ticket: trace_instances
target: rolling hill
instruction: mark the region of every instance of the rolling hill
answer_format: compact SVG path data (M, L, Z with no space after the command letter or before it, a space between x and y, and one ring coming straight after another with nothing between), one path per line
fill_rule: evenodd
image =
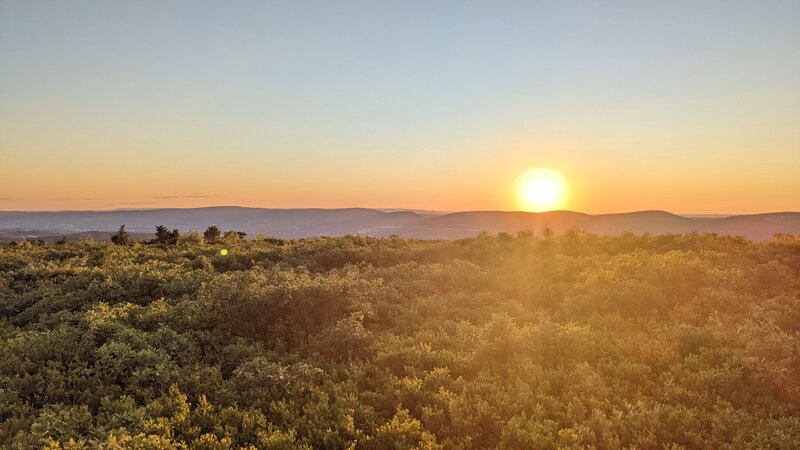
M35 238L54 240L64 236L75 240L86 234L99 239L116 230L123 223L134 238L144 239L151 235L156 225L164 224L170 229L202 231L211 224L226 230L244 231L251 236L259 234L283 238L298 238L318 236L363 235L380 237L393 235L424 239L453 239L473 236L483 231L494 233L504 232L513 233L528 230L540 235L546 227L560 234L573 227L597 234L618 234L626 232L655 234L696 232L740 236L756 240L770 239L775 233L800 233L800 212L782 212L724 217L685 217L662 211L644 211L616 214L592 215L569 211L558 211L539 213L495 211L480 211L445 213L357 208L335 209L271 209L227 206L183 209L30 212L0 211L0 239L8 241Z

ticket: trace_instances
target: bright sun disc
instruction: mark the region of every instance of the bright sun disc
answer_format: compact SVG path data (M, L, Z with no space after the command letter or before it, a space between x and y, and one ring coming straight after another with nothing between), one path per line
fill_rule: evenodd
M534 168L526 171L519 176L517 182L517 192L518 202L520 209L533 212L540 212L560 209L566 199L567 187L566 179L557 170L546 168Z

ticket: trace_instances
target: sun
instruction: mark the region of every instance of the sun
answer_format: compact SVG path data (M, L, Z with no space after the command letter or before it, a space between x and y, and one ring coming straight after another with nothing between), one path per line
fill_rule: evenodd
M533 168L522 173L517 180L517 199L519 208L524 211L539 212L555 210L560 209L563 205L567 195L567 183L565 177L556 170L548 168Z

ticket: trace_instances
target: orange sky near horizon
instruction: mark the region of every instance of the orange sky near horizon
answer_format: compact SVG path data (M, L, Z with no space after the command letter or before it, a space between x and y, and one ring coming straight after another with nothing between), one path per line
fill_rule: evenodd
M800 19L800 2L785 0L627 4L547 2L471 3L454 2L350 3L325 8L286 2L183 2L42 2L0 2L0 210L96 210L233 205L270 208L345 207L400 208L445 211L518 209L516 178L529 168L548 167L563 173L570 189L563 208L593 214L659 209L681 214L739 214L800 210Z
M719 158L728 158L724 170L710 170L704 163L709 153L652 154L640 156L647 164L637 161L635 171L623 152L615 159L609 150L604 158L592 159L581 157L583 147L598 148L587 143L549 141L529 144L498 141L495 145L485 144L482 150L470 152L471 158L459 160L442 157L421 166L398 159L383 168L378 156L373 161L366 158L346 167L338 167L324 160L308 165L302 160L270 163L266 161L243 162L221 158L210 164L178 158L159 166L152 166L149 159L159 153L143 155L138 159L123 159L100 170L88 160L79 159L80 152L68 153L49 161L1 156L0 173L0 210L105 210L123 208L137 209L234 205L266 208L343 207L403 208L442 211L484 210L517 210L516 176L530 167L549 167L558 170L567 178L569 190L564 209L596 214L656 209L682 214L742 214L775 211L800 211L800 177L795 176L800 159L790 153L787 158L761 159L756 162L746 156L759 153L745 144L739 144L739 161L718 150ZM553 149L532 157L527 147Z

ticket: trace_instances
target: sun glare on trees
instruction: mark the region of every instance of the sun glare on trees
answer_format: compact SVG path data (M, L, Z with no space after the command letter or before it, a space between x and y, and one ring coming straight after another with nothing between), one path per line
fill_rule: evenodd
M560 209L563 205L566 199L567 189L567 183L565 177L556 170L548 168L533 168L522 173L517 180L517 197L518 205L521 210L535 212L540 212Z

